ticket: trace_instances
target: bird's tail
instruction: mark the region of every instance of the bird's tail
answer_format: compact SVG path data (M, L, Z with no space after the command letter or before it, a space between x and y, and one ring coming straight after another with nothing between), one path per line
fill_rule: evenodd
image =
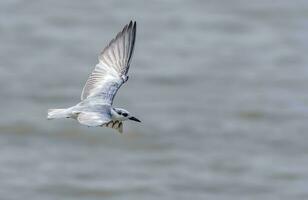
M47 119L63 118L65 118L70 117L69 112L68 113L67 109L49 109L48 112Z

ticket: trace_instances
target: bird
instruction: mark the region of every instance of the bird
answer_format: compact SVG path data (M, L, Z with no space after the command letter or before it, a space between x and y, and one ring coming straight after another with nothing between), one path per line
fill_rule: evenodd
M99 62L96 65L86 82L81 94L81 101L74 106L68 108L56 109L48 109L47 119L66 118L71 118L76 120L81 124L90 127L107 127L112 128L121 133L123 132L123 122L127 120L133 120L131 121L142 122L137 118L135 117L126 110L122 108L113 107L113 101L117 92L122 85L128 81L128 73L135 46L136 30L136 21L130 21L102 51L98 57Z

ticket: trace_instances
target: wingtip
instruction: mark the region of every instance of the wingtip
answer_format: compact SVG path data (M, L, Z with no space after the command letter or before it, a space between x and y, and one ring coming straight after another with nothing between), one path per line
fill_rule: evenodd
M133 26L134 32L136 32L137 25L136 21L134 21Z
M137 23L136 22L135 20L130 20L130 22L128 24L129 27L135 27Z
M119 37L126 32L132 30L130 29L136 30L136 21L130 20L130 22L124 26L124 27L121 32L118 33L117 37Z

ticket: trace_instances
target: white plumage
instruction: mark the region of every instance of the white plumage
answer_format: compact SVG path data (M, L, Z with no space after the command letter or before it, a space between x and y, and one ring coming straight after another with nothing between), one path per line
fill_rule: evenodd
M112 108L113 100L118 90L128 79L127 75L134 50L136 33L136 22L131 22L124 27L122 31L118 33L116 37L106 46L99 56L99 63L97 64L86 82L81 95L81 102L74 106L66 109L49 109L47 119L60 118L70 118L77 119L81 124L89 126L104 126L116 129L121 133L123 129L123 123L121 122L128 119L140 122L141 121L134 117L127 111L119 108Z

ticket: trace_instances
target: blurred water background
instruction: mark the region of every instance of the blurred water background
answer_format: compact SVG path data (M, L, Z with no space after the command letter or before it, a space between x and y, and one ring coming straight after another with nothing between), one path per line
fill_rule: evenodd
M182 200L190 199L239 200L243 199L296 200L308 199L308 65L308 1L231 0L183 1L144 1L94 0L90 1L14 0L0 0L0 77L1 107L0 130L0 200L51 200L58 199L91 200L106 199L117 200L154 199ZM124 25L132 19L137 20L138 25L136 47L130 70L130 81L122 87L115 100L115 106L126 108L142 120L142 124L130 122L125 123L123 136L108 128L90 128L84 127L71 120L46 121L46 109L71 106L78 102L83 85L97 61L97 55Z

